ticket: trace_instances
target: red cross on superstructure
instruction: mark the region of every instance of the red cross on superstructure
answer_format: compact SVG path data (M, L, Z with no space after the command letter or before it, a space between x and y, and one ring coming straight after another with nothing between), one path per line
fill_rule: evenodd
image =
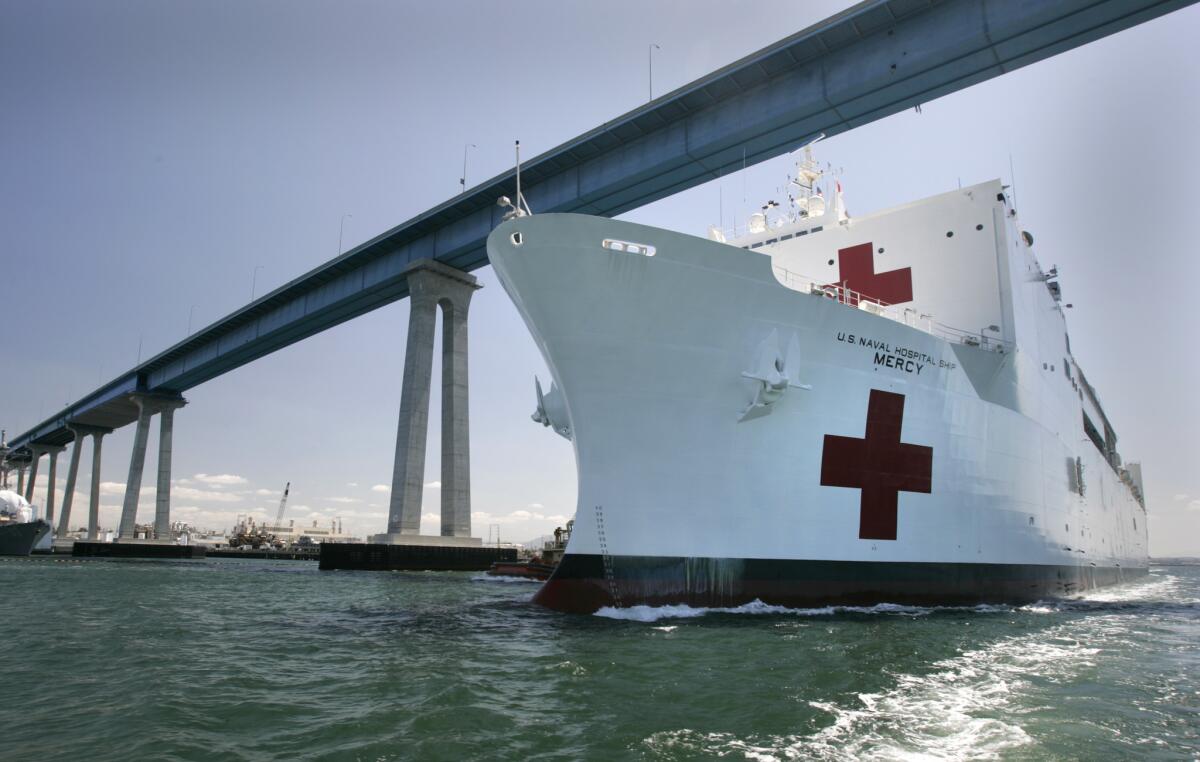
M839 283L833 284L861 294L865 297L888 304L899 304L912 301L913 296L911 267L879 273L874 272L873 242L838 250ZM847 295L846 301L856 307L857 297Z
M905 395L872 389L869 398L865 437L861 439L825 434L821 470L820 485L861 489L859 539L892 540L897 539L898 491L931 493L932 447L900 443Z

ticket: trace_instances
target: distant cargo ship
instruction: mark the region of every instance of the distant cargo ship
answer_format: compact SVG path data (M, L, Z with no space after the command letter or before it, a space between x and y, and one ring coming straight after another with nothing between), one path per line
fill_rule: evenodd
M579 471L576 522L565 556L534 600L551 608L582 612L641 604L737 605L756 599L789 607L837 604L1027 602L1129 580L1147 573L1147 526L1140 466L1121 462L1114 429L1070 349L1057 271L1041 267L1000 181L984 183L855 219L845 212L840 185L826 179L806 148L786 205L767 204L740 234L711 230L709 240L622 221L571 214L527 215L520 202L488 239L489 259L529 328L554 378L548 392L539 385L536 419L572 441Z
M44 520L33 518L33 510L27 501L15 492L4 490L0 493L0 556L29 556L36 544L50 532L50 525Z

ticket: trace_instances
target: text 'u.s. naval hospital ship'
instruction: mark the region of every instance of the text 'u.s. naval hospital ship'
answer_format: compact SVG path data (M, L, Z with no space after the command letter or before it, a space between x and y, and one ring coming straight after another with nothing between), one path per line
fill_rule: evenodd
M844 210L841 187L824 176L806 147L790 185L790 209L769 203L736 238L711 229L709 240L622 221L572 214L527 215L521 201L487 240L489 259L528 326L554 377L548 392L539 385L536 419L572 441L579 473L576 525L563 560L534 600L552 608L589 613L605 606L657 605L732 606L756 600L785 606L1014 603L1073 594L1147 573L1147 524L1139 465L1122 463L1114 430L1070 350L1056 269L1042 269L999 179L853 219Z

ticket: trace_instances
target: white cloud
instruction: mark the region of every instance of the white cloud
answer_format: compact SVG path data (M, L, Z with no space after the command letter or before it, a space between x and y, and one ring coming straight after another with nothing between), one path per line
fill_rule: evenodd
M1195 511L1200 511L1200 499L1192 499L1188 504L1188 509Z
M435 520L441 519L438 513L431 512L427 512L422 515L422 519Z
M277 494L274 490L264 489L266 488L261 488L254 491L254 494L260 496L269 496Z
M434 481L426 482L424 485L425 488L434 489L440 489L442 485L441 481Z
M244 484L248 481L242 476L230 474L215 474L213 475L201 473L195 474L193 478L197 481L212 486L228 486L233 485Z
M544 505L540 503L532 503L528 506L533 509L539 509L539 510L544 508Z
M218 491L202 490L190 487L182 486L176 486L172 491L173 497L176 497L198 501L225 502L240 502L243 498L239 495Z
M390 492L390 486L382 484L376 484L371 487L371 490L375 492L385 493Z
M102 481L100 484L100 494L105 495L123 495L125 491L126 487L125 483L109 482Z
M346 485L347 487L354 488L358 487L358 483L356 482L348 482Z
M1188 499L1188 495L1184 493L1174 494L1174 501L1178 502L1182 502Z
M363 502L357 498L340 496L336 497L326 498L331 502L343 504L349 504Z
M476 511L472 513L472 520L494 524L517 523L533 521L542 522L554 522L558 524L565 523L569 517L560 514L548 515L542 513L519 509L506 514L495 514L485 511Z

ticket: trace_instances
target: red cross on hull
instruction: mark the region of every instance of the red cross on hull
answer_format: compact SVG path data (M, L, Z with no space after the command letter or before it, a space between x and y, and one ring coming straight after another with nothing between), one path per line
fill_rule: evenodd
M878 273L874 272L873 243L869 242L838 250L839 283L835 284L868 298L888 304L898 304L913 301L913 294L911 267ZM853 306L857 306L857 297L848 295L847 300Z
M897 540L898 492L903 491L931 493L932 447L900 442L905 396L874 389L870 391L865 435L863 439L825 434L821 470L820 485L861 489L859 539Z

